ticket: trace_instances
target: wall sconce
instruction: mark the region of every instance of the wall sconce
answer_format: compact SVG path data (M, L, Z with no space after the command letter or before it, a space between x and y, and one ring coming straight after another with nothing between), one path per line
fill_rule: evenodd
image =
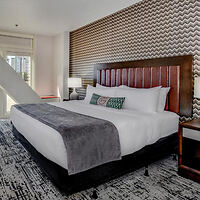
M200 100L200 76L196 77L194 77L194 96L195 98L199 98Z

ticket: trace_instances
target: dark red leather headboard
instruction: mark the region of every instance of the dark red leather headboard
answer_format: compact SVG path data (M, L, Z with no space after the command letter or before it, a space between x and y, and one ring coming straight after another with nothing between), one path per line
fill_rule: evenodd
M193 87L192 82L192 56L180 56L178 57L172 57L155 59L136 61L130 61L114 63L99 64L95 65L94 80L94 84L98 83L102 85L113 87L113 86L126 85L131 87L142 88L148 88L157 86L170 87L170 92L167 101L166 110L178 113L182 116L192 116L192 91Z

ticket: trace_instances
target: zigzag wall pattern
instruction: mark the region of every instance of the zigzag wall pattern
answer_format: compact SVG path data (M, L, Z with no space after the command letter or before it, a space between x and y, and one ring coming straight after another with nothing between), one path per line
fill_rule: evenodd
M93 76L93 65L97 63L113 62L154 58L163 57L185 55L194 55L194 76L200 76L200 0L144 0L136 4L95 22L81 28L70 33L70 76L82 76L85 85L92 82ZM200 118L200 100L194 99L193 103L194 111L193 117ZM79 91L83 97L86 91L82 89Z

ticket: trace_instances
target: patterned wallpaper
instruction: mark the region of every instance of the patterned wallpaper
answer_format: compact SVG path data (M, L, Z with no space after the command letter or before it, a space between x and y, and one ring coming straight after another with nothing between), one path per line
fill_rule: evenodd
M95 22L81 28L70 33L70 68L69 70L70 76L82 76L85 85L92 82L93 76L93 65L97 63L114 62L130 60L134 60L154 58L171 56L186 55L194 55L194 76L200 76L200 0L144 0L136 4ZM200 100L194 99L193 105L194 117L200 117ZM79 92L84 96L85 90L80 88Z

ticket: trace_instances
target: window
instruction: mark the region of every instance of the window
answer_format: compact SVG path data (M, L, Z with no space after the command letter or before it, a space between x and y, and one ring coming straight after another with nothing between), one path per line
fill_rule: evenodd
M32 67L33 59L32 61L33 49L33 36L31 35L27 35L15 33L9 33L0 31L0 56L2 56L8 63L26 82L30 86L32 86ZM7 92L0 87L0 117L8 117L9 115L10 107L16 102L12 98L8 96Z
M31 85L31 57L29 56L23 56L11 55L7 55L7 61L10 66L18 73L19 73L26 82L30 85Z

